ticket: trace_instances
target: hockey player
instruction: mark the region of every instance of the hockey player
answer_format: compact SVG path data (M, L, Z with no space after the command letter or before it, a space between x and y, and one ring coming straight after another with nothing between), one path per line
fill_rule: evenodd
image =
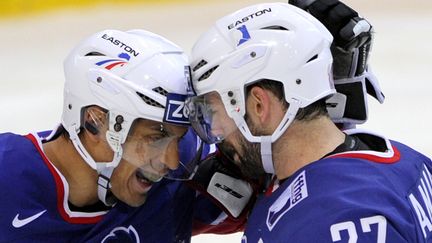
M187 132L189 123L183 109L187 91L186 79L190 77L187 57L179 47L162 37L143 30L133 30L125 32L114 30L106 30L96 33L83 41L69 54L64 63L65 79L63 112L60 126L50 132L31 133L25 136L8 133L0 135L0 182L3 197L0 206L0 242L189 242L192 234L193 209L197 204L196 191L179 181L172 180L186 175L201 154L193 155L208 148L198 149L200 144L193 133ZM222 229L227 233L240 229L228 225Z
M266 195L258 200L249 218L242 242L429 242L432 236L432 200L432 163L430 159L405 145L375 133L359 129L341 131L331 118L325 102L336 93L333 82L331 45L333 41L332 35L319 21L303 10L284 3L267 3L248 7L222 18L195 43L192 53L193 87L197 96L188 100L189 117L195 130L206 142L218 144L220 150L234 161L249 178L256 178L268 173L274 174L277 179ZM319 5L304 5L314 15L337 5L339 1L314 1ZM362 22L354 30L354 36L360 34L363 27Z

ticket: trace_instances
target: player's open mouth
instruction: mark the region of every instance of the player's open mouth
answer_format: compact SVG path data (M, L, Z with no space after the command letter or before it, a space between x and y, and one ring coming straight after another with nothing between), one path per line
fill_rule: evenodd
M152 180L145 176L145 172L144 172L139 169L138 169L135 174L136 181L135 186L139 193L147 193L151 188L154 182Z
M148 191L152 185L156 182L160 181L162 178L161 176L157 176L149 173L145 171L142 169L137 169L135 175L135 176L140 187L143 191Z
M151 185L152 184L152 180L151 182L148 178L147 179L144 175L141 171L142 170L137 170L136 172L136 176L139 182L149 184Z

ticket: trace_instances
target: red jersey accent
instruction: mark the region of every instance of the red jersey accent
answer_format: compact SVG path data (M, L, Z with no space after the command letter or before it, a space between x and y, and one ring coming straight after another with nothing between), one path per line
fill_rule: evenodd
M35 146L42 158L48 168L53 176L56 184L57 194L57 206L60 214L66 222L74 224L93 224L97 223L102 219L103 215L96 216L90 217L73 217L69 216L63 206L63 202L65 197L64 185L62 180L60 176L52 164L43 152L39 145L37 139L31 134L24 136L29 139Z
M378 156L373 154L361 153L352 153L352 152L337 154L326 157L328 158L352 158L365 159L373 162L389 164L394 163L400 160L400 153L398 149L396 147L392 146L394 153L392 157L386 157Z

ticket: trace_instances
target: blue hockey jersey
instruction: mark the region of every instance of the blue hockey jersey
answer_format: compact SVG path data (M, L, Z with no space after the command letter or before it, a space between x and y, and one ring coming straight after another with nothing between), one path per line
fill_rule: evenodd
M429 158L400 143L381 138L377 138L382 140L387 148L385 152L369 151L351 151L332 155L301 168L294 174L280 184L270 193L262 197L257 203L248 221L242 241L244 243L258 242L262 243L291 242L295 243L336 242L344 243L365 242L377 243L422 242L432 242L432 164ZM371 134L365 136L377 137ZM350 131L351 135L357 131Z
M64 177L53 165L45 155L42 149L42 137L36 133L23 136L7 133L0 135L0 187L2 191L0 203L0 242L123 242L190 242L192 227L192 219L194 203L196 192L178 181L164 180L155 184L149 192L148 198L145 204L137 208L131 207L119 202L111 210L96 212L81 212L72 210L68 203L68 184Z

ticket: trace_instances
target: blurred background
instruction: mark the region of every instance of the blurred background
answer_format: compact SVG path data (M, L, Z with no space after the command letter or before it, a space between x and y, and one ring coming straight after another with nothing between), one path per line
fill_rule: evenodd
M219 18L240 8L264 1L250 0L207 0L165 0L161 1L129 0L1 0L0 5L0 133L4 132L27 133L33 131L52 129L61 119L63 75L62 62L70 50L82 39L97 31L110 28L124 30L140 28L160 34L177 43L189 53L195 40ZM432 153L431 130L430 125L432 118L432 77L430 73L432 66L432 1L426 0L365 0L360 1L348 0L343 1L355 9L372 23L376 31L373 51L370 62L387 99L383 105L374 100L369 101L369 121L360 127L374 130L391 138L407 144L431 157ZM192 242L240 242L241 233L225 236L206 235L194 237Z

